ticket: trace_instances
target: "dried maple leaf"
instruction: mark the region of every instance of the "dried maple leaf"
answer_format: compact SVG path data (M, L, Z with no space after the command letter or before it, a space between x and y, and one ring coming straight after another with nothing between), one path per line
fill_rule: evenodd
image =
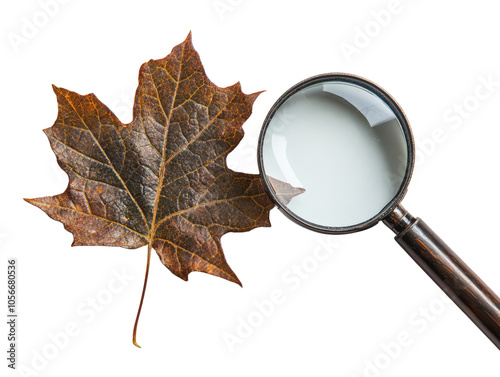
M231 171L226 164L227 154L235 148L243 136L242 125L252 112L252 104L260 93L243 94L239 83L226 88L219 88L208 79L189 35L186 40L174 48L166 58L147 62L141 68L131 124L124 125L94 94L82 95L54 86L59 110L54 126L44 130L60 166L70 176L66 191L58 195L26 200L46 212L50 217L63 223L65 228L74 235L73 245L119 246L126 248L136 248L148 245L148 256L144 286L134 329L133 341L136 346L136 330L147 282L151 249L155 249L162 263L177 276L185 280L191 271L201 271L241 284L227 263L222 251L220 239L225 233L247 231L260 226L270 226L269 212L273 205L265 192L258 176ZM282 182L284 190L290 198L302 191Z

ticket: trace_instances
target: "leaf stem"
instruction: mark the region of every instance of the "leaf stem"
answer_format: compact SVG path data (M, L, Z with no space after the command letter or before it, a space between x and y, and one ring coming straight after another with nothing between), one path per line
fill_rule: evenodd
M137 329L140 316L143 303L145 295L148 279L150 264L151 251L152 247L152 243L150 242L148 246L147 257L147 261L144 281L142 293L135 322L133 332L133 343L136 347L141 348L141 346L137 343L136 338Z

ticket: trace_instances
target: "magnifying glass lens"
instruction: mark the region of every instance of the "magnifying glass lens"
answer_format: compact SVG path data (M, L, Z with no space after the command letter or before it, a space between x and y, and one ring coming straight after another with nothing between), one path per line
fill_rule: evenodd
M261 165L268 188L279 205L297 219L325 228L344 228L367 222L382 212L397 195L405 181L405 176L408 166L408 142L399 119L394 110L378 95L366 88L356 84L336 80L316 83L297 90L275 106L268 117L261 139ZM276 179L306 190L291 200L281 194L272 183Z

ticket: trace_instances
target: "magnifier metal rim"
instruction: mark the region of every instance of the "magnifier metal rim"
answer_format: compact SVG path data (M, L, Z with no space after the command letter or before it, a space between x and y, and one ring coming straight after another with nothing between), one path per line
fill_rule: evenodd
M415 157L414 152L414 141L412 132L408 121L403 111L396 101L385 91L380 87L372 82L361 77L350 74L342 73L328 73L311 77L300 82L288 89L275 103L270 110L265 119L260 134L258 144L258 165L261 178L264 183L264 187L267 193L281 212L293 221L304 227L317 232L331 234L343 234L356 232L367 229L375 225L393 211L405 196L413 171ZM269 124L276 112L291 96L307 87L325 82L333 82L336 81L357 85L371 92L380 98L393 111L401 126L403 131L407 146L407 165L403 181L398 191L393 199L375 216L364 222L350 226L340 227L331 227L319 225L311 222L299 216L280 203L265 173L263 158L263 150L264 138Z

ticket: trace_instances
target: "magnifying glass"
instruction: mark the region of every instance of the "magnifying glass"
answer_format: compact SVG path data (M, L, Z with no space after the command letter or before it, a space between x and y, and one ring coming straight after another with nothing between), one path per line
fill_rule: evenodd
M400 203L405 195L413 170L415 153L412 133L405 115L394 99L377 85L363 78L347 74L324 74L307 79L297 84L284 93L271 108L263 124L258 145L258 161L261 177L267 192L280 210L289 218L300 225L314 231L330 234L344 234L368 229L381 221L394 231L396 241L482 331L500 350L500 298L419 218L413 217ZM291 200L276 187L277 179L305 190Z

